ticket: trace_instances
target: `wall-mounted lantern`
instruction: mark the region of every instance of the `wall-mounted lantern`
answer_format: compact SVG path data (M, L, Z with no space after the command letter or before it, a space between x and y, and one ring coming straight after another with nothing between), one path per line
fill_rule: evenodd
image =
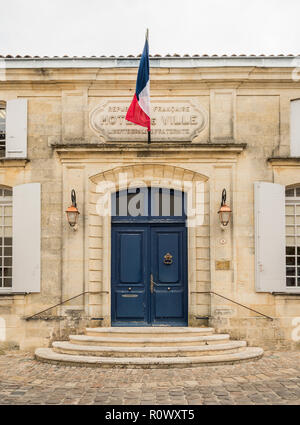
M220 208L218 212L219 215L219 219L222 227L224 226L225 227L227 226L230 220L231 212L232 212L229 206L226 205L226 189L223 189L222 193L222 197L221 204Z
M68 222L71 228L72 226L73 230L77 230L77 226L78 218L79 214L80 214L77 208L76 199L76 194L74 189L72 189L71 194L71 198L72 204L71 206L67 208L66 213Z

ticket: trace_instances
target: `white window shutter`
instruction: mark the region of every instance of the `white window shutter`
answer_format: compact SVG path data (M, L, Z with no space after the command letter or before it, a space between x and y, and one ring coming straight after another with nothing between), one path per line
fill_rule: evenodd
M299 157L300 155L300 99L297 99L290 102L291 111L290 112L290 155L293 157Z
M256 291L261 292L281 292L285 290L285 186L266 182L254 182L255 214L255 271Z
M15 99L7 101L6 106L6 157L13 158L27 158L27 99Z
M13 292L40 292L40 262L41 226L41 187L40 183L27 183L29 184L18 185L13 188L13 271L12 288Z

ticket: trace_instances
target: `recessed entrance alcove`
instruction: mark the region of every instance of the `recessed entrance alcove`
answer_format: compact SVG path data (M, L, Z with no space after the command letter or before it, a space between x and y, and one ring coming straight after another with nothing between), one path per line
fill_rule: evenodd
M196 296L195 291L206 291L210 290L209 251L209 204L208 177L180 167L160 164L134 164L122 167L118 167L90 177L89 230L89 257L93 266L89 271L89 290L96 293L89 295L90 316L95 317L103 317L103 325L110 326L114 323L121 325L116 316L112 318L111 312L115 313L118 308L111 304L113 299L116 304L116 297L112 297L112 277L117 286L115 273L119 273L118 263L121 258L112 258L112 252L121 248L114 246L118 243L117 227L123 231L123 240L133 245L142 243L154 248L157 243L157 238L163 240L166 235L166 229L161 229L164 225L172 228L173 236L169 235L165 238L180 238L180 244L180 261L183 297L176 296L176 288L171 286L171 282L165 285L166 294L174 295L173 303L178 304L177 311L169 314L177 315L177 319L159 320L154 318L153 305L149 304L146 312L139 310L140 324L146 326L152 325L155 320L159 324L182 326L195 323L195 316L208 315L209 311L209 295ZM186 199L187 211L179 216L168 217L148 215L147 217L125 218L112 217L112 199L119 193L130 188L160 188L166 191L170 190L178 196L179 192ZM119 305L124 305L124 301L136 301L133 282L126 281L123 286L124 291L119 294ZM147 282L151 297L151 273L153 284L157 278L157 267L151 271L151 266L141 265L148 268L143 277ZM129 242L130 237L125 237L126 230L130 234L129 225L132 233L134 227L135 237ZM135 278L133 270L127 269L127 279ZM134 321L134 314L123 312L124 319L128 313L128 319ZM123 270L128 261L124 256ZM131 302L132 308L137 308L137 303ZM171 265L169 269L165 265L165 270L175 270ZM151 195L149 195L148 208L151 203ZM163 234L159 236L159 225ZM135 246L138 253L139 247Z

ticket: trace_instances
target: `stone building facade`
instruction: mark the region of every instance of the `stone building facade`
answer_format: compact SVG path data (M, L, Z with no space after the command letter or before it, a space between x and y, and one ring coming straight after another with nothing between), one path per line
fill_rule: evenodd
M80 332L84 326L111 326L115 299L111 297L112 267L121 260L112 248L111 201L113 194L129 187L157 187L187 193L187 239L185 285L188 326L212 325L219 332L229 332L232 338L247 340L249 344L269 348L289 348L298 346L300 317L300 99L300 87L296 57L151 57L152 141L148 145L146 130L125 121L124 117L135 87L138 58L8 58L1 59L0 79L1 145L0 172L2 220L2 260L0 294L0 346L18 344L23 350L47 345L54 339L64 339L71 332ZM70 203L71 189L76 191L79 219L76 231L69 226L65 212ZM228 226L221 226L218 213L224 187L232 213ZM149 291L148 277L144 289ZM133 313L132 324L138 323ZM130 300L133 294L122 295Z

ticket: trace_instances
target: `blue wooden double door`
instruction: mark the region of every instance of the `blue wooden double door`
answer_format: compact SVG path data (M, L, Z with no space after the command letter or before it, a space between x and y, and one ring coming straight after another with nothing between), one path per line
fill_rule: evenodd
M135 217L115 215L112 219L111 288L112 326L186 326L188 315L187 266L187 229L185 223L184 212L179 217L170 211L168 216L151 214L151 198L146 192L143 196L148 197L148 204L145 211ZM171 192L171 203L173 199L174 192ZM158 214L163 213L157 209Z

